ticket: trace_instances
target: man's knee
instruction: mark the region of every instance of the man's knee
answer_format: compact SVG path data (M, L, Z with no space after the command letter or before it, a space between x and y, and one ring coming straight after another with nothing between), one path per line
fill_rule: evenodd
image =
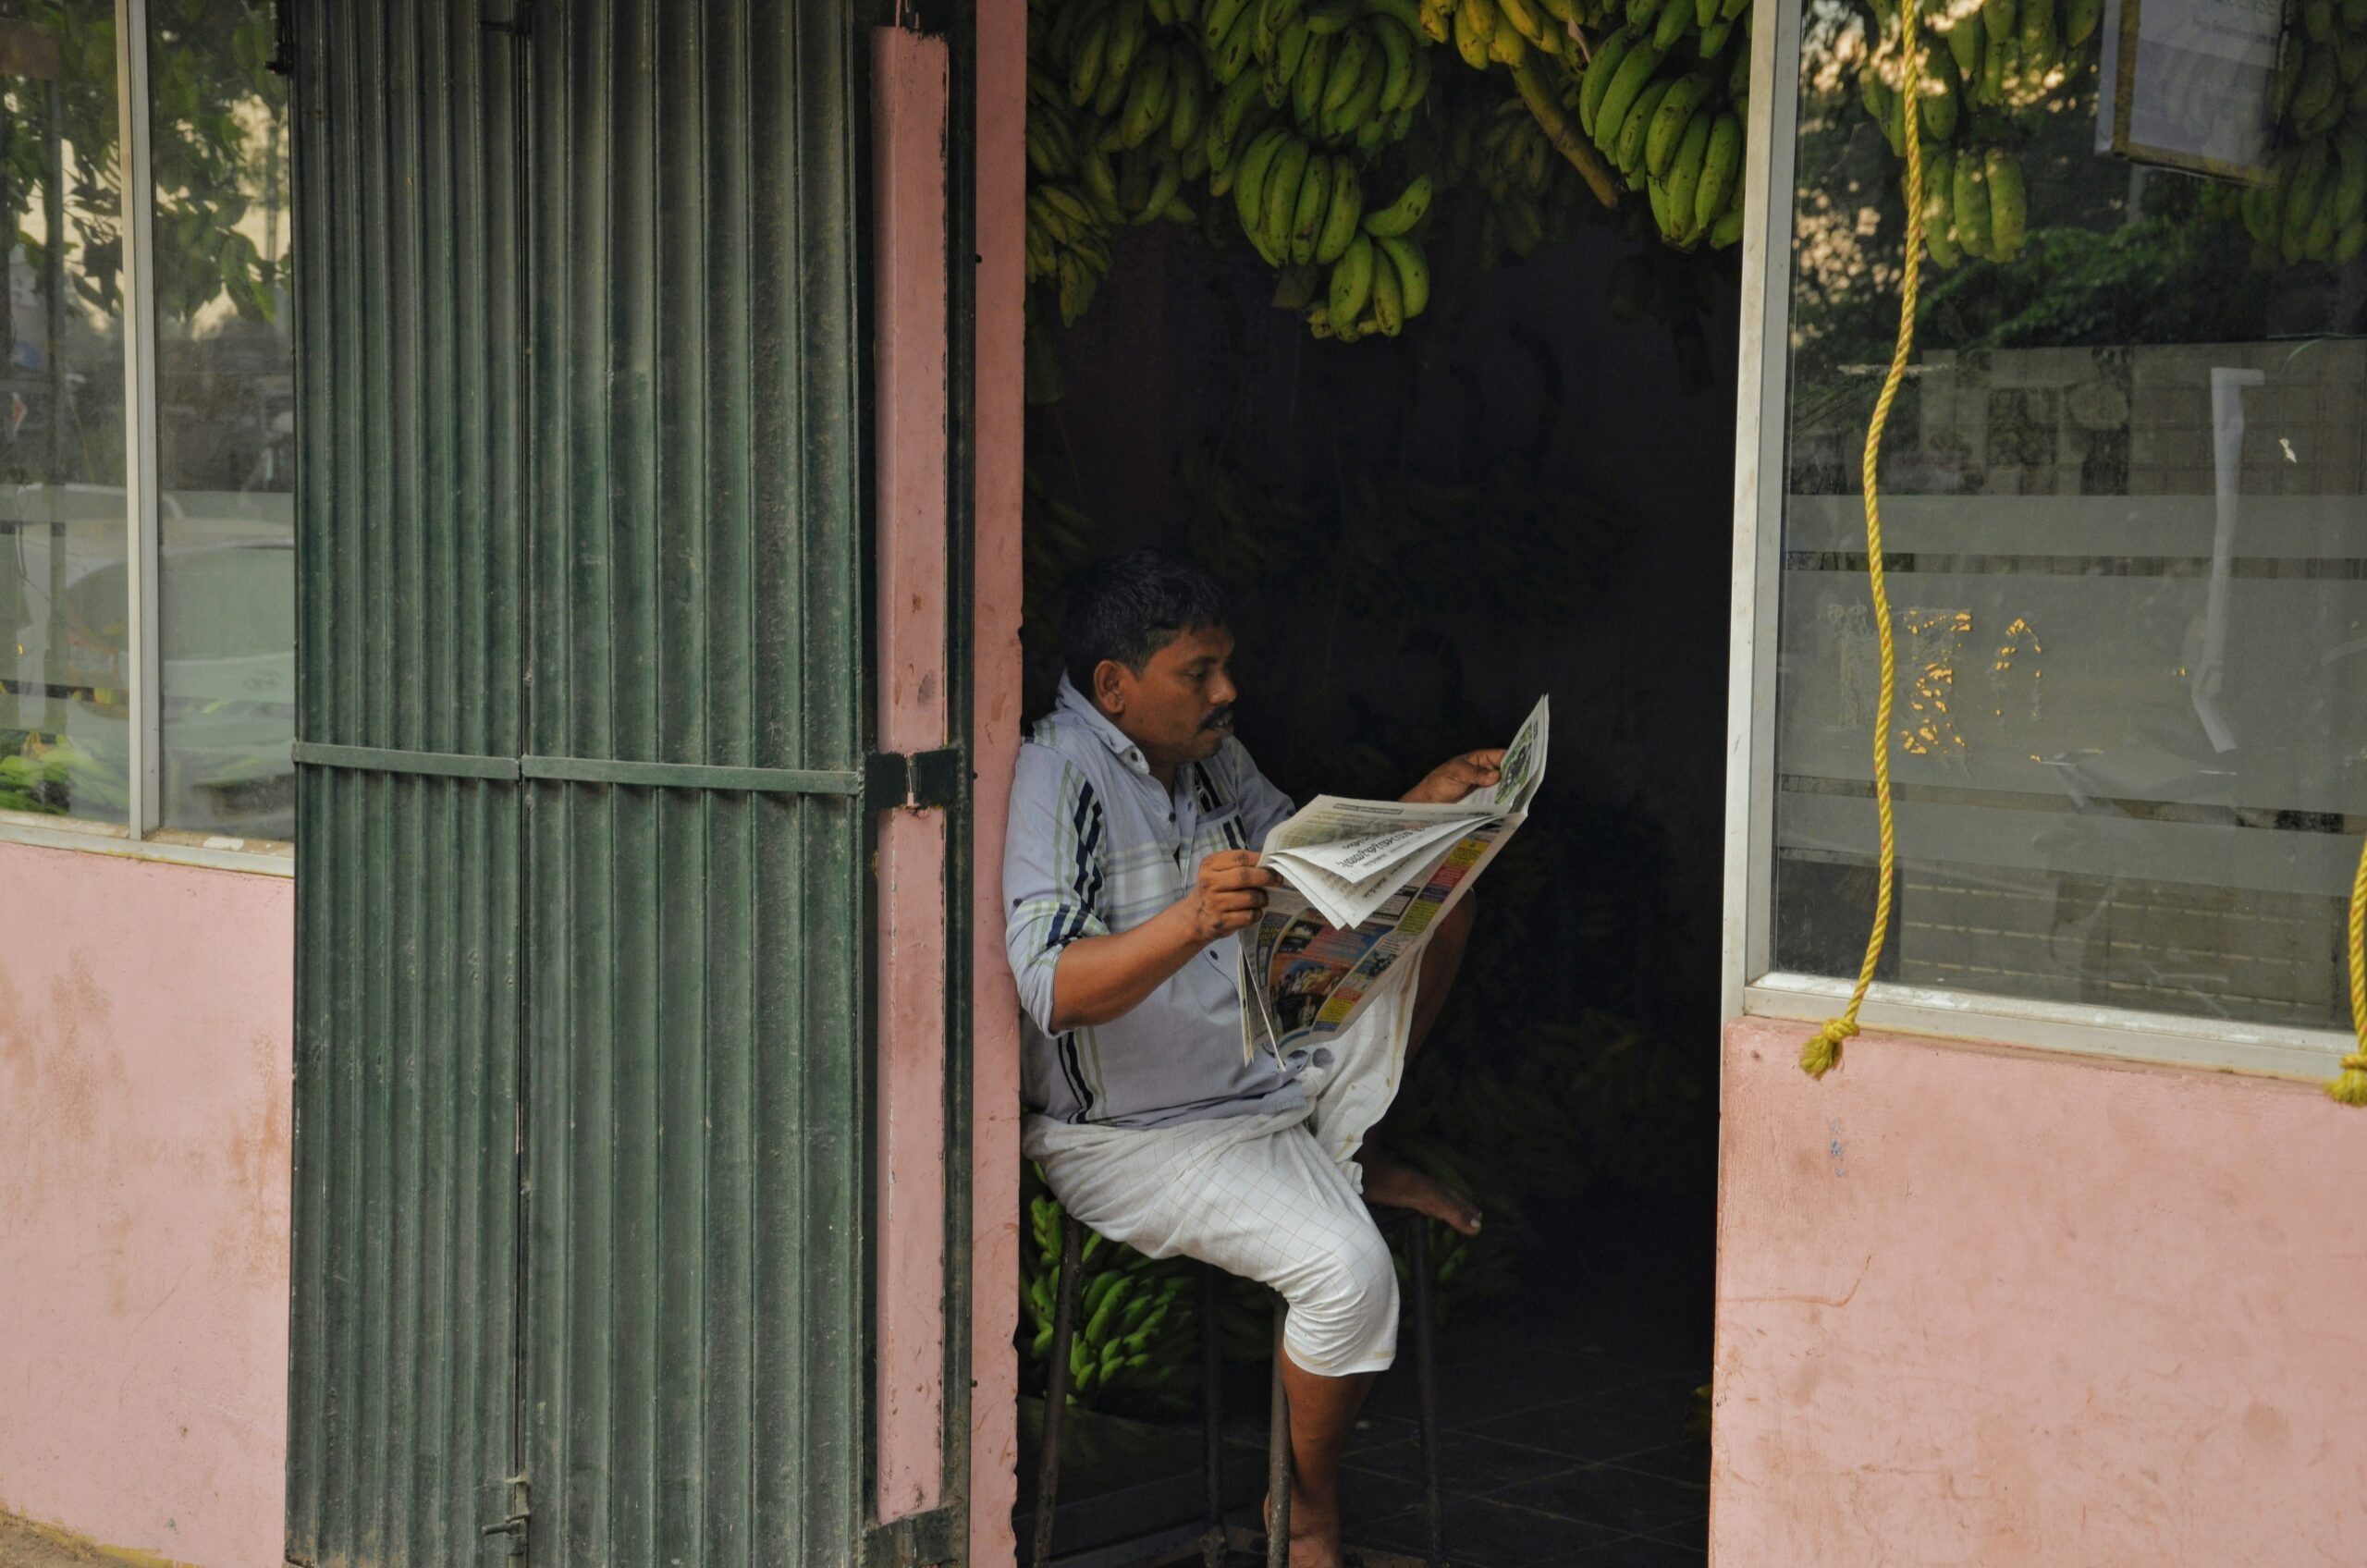
M1290 1292L1294 1354L1306 1369L1319 1372L1357 1370L1377 1359L1385 1361L1393 1348L1399 1307L1397 1279L1392 1255L1378 1229L1368 1224L1344 1237L1308 1264L1300 1291Z

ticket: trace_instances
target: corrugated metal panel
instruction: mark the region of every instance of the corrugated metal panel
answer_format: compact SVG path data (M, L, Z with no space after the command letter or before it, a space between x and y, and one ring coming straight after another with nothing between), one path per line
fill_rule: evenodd
M300 775L296 1192L287 1549L311 1563L445 1564L484 1561L483 1523L500 1516L497 1481L515 1466L520 802L514 784L307 765ZM513 63L469 0L335 0L297 17L300 731L307 742L515 758L521 737L519 358Z
M536 1565L845 1563L852 1558L862 1504L861 891L865 823L854 799L539 782L529 796L530 1158L528 1419ZM770 0L620 0L539 9L534 49L534 466L531 754L852 771L862 761L853 35L848 7Z
M863 812L854 797L608 786L564 779L585 758L859 772L863 743L853 31L846 8L765 0L648 0L569 6L432 0L316 0L300 14L302 726L298 1240L288 1501L290 1556L317 1563L484 1563L513 1466L531 1488L530 1561L542 1565L847 1563L859 1550L863 1449ZM525 783L434 776L468 759L562 759L561 777Z

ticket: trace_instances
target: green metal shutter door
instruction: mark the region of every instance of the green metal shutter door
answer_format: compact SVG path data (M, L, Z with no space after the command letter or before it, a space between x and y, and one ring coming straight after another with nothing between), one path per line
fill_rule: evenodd
M536 1565L846 1563L860 1541L864 1333L860 1209L864 815L857 796L775 787L851 790L862 766L853 37L847 6L741 0L538 6L533 48L534 471L529 774L529 1452ZM783 771L722 781L661 766ZM602 774L665 780L664 788L595 782Z
M863 1506L864 815L854 28L843 7L728 0L516 6L510 0L316 0L299 12L303 408L298 1205L288 1508L289 1556L306 1563L490 1563L511 1541L479 1534L522 1501L533 1564L842 1564L857 1555Z
M300 18L297 289L300 343L299 967L288 1556L304 1563L448 1564L484 1560L482 1524L501 1517L498 1481L515 1466L520 796L516 785L465 773L514 774L521 728L520 368L512 67L466 4L339 0Z

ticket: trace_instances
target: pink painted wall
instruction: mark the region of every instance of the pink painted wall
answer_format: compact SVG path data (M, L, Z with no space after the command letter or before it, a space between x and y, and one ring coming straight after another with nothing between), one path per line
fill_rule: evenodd
M2331 1104L2311 1085L1870 1034L1821 1084L1795 1065L1807 1025L1747 1020L1729 1025L1724 1046L1711 1536L1716 1568L1787 1568L1794 1564L2272 1568L2367 1563L2367 1118Z
M160 865L104 855L0 845L0 1506L102 1540L212 1568L263 1568L281 1556L288 1279L293 884L287 878Z

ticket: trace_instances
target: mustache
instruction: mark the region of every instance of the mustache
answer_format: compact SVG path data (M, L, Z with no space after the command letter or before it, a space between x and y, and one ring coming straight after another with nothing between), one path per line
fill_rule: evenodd
M1215 711L1202 726L1204 730L1213 730L1231 726L1234 717L1234 708L1229 704Z

